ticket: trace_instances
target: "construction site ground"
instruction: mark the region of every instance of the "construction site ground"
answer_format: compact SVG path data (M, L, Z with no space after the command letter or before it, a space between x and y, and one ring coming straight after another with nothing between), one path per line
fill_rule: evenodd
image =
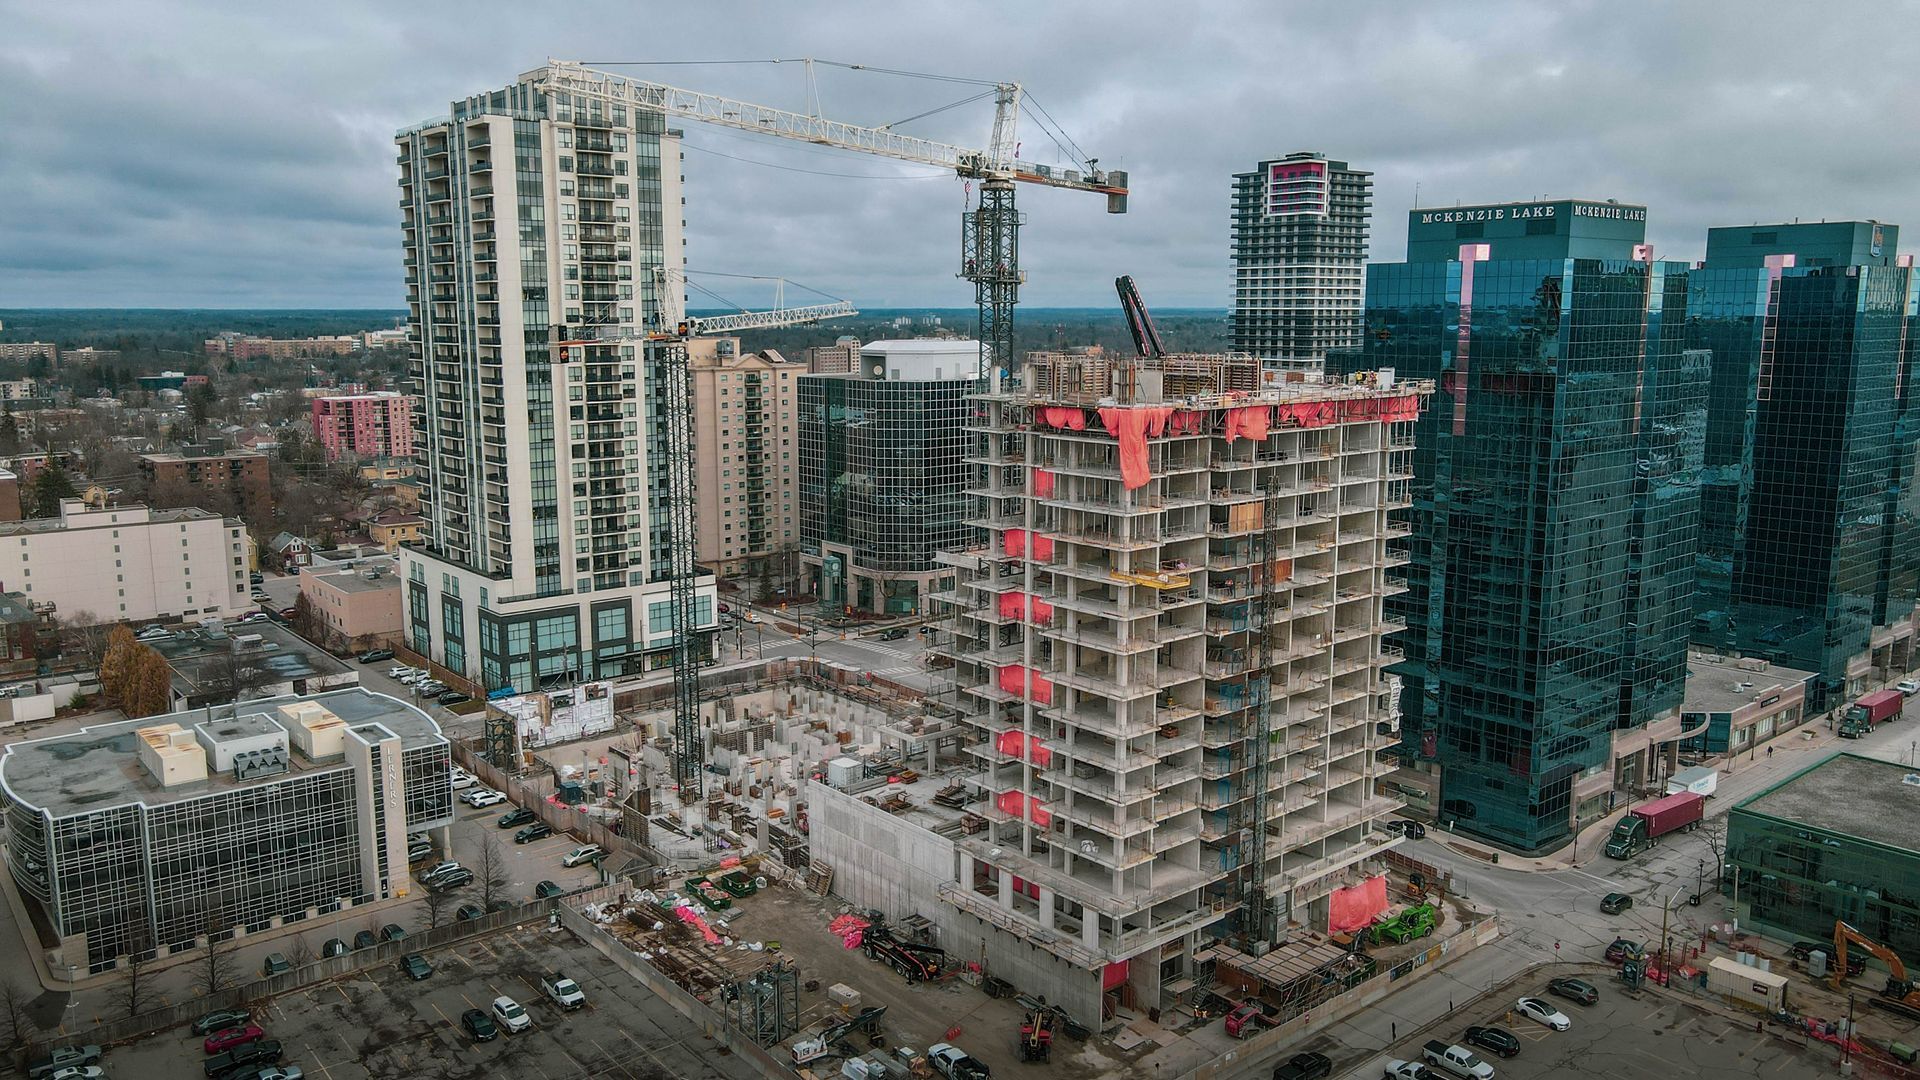
M1025 1011L1017 998L989 998L974 975L963 974L968 957L949 955L950 975L934 983L914 983L856 949L848 949L828 925L847 905L794 886L775 883L719 912L701 912L728 943L707 945L696 931L660 909L648 908L639 920L615 920L610 929L653 963L723 1011L728 1008L718 990L729 975L742 980L779 958L795 966L802 1032L870 1006L885 1005L880 1050L893 1058L902 1047L922 1052L934 1042L952 1041L993 1068L996 1075L1019 1075L1024 1066L1018 1051L1018 1032ZM1099 1033L1081 1042L1060 1031L1046 1072L1051 1077L1113 1080L1177 1076L1236 1047L1217 1012L1198 1015L1184 1009L1152 1018L1143 1010L1124 1010ZM1453 900L1442 900L1442 918L1434 935L1411 942L1372 949L1381 971L1401 963L1470 926L1477 914ZM858 991L859 1004L844 1008L828 996L836 984ZM816 1076L837 1075L839 1058L814 1065ZM658 895L687 894L685 881L675 880ZM870 1052L868 1039L857 1035L850 1045L854 1053ZM786 1060L785 1046L775 1052Z

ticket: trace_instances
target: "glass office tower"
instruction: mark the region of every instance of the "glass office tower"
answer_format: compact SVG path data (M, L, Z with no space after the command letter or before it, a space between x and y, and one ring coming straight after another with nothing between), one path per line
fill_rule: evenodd
M1873 630L1910 617L1920 556L1915 546L1913 473L1916 430L1905 409L1916 293L1912 271L1895 252L1897 229L1868 221L1712 229L1705 263L1691 275L1689 344L1712 351L1713 376L1702 509L1702 534L1693 637L1713 647L1818 672L1809 707L1824 710L1867 688Z
M1697 516L1706 359L1685 349L1686 271L1682 264L1652 262L1643 244L1645 209L1621 204L1562 201L1412 212L1407 263L1369 266L1364 366L1438 381L1438 392L1417 426L1408 591L1387 603L1408 621L1403 634L1402 759L1438 776L1437 820L1519 851L1545 850L1566 842L1577 819L1603 812L1615 769L1614 734L1677 712L1682 695Z

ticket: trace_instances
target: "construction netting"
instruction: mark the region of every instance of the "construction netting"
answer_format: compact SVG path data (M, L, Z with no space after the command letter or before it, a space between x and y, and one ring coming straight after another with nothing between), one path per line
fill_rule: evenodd
M1337 934L1354 932L1371 925L1388 906L1387 879L1385 875L1376 875L1355 886L1336 890L1330 895L1330 910L1329 931Z
M1042 625L1050 625L1054 612L1053 605L1042 599L1020 592L1001 593L998 599L998 611L1003 618L1020 619Z
M1030 738L1020 731L1003 731L996 736L996 749L1001 753L1016 760L1024 758L1036 766L1045 767L1052 763L1052 751L1044 745L1043 740L1037 736Z
M998 685L1004 692L1042 704L1051 704L1054 685L1039 672L1022 665L1007 665L998 668Z
M1017 557L1027 554L1029 547L1029 532L1024 529L1009 529L1002 536L1003 549L1007 555ZM1051 538L1037 534L1032 537L1031 550L1034 561L1047 561L1052 558L1054 550L1054 542Z

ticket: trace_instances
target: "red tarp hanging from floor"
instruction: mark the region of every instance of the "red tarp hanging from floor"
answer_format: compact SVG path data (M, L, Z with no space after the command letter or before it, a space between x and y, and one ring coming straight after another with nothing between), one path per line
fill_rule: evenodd
M1003 548L1006 554L1017 557L1027 554L1027 529L1009 529L1003 535ZM1032 557L1034 561L1049 561L1054 553L1054 542L1050 537L1035 535L1032 540Z
M1048 470L1035 468L1032 475L1034 495L1038 497L1045 498L1052 495L1055 485L1055 475Z
M1057 429L1084 430L1087 423L1086 413L1082 409L1071 407L1045 406L1037 410L1041 421Z
M1340 420L1347 421L1373 419L1379 416L1381 408L1385 403L1383 400L1369 397L1347 400L1340 403Z
M1315 402L1297 402L1278 406L1280 424L1304 427L1312 427L1323 426L1333 422L1339 414L1339 403L1331 401L1317 401Z
M1000 689L1015 696L1028 697L1041 704L1051 704L1053 684L1039 673L1020 665L1007 665L998 669L998 682ZM1029 677L1031 689L1027 689Z
M1118 962L1107 964L1103 970L1102 977L1102 984L1103 992L1117 988L1126 982L1129 974L1129 961L1123 960Z
M1054 611L1053 605L1036 597L1029 597L1026 593L1011 592L1000 595L998 602L999 615L1004 618L1021 619L1043 625L1049 624Z
M1036 883L1022 878L1016 875L1011 875L1011 887L1013 891L1037 900L1039 896L1039 887Z
M1042 801L1028 796L1018 791L1005 791L996 796L996 806L1004 813L1016 818L1025 817L1036 825L1044 828L1051 825L1051 813L1045 809Z
M1223 436L1229 444L1240 436L1257 441L1265 440L1270 430L1273 418L1273 408L1268 406L1244 406L1225 410L1223 430Z
M996 749L1001 753L1016 760L1024 757L1035 765L1043 768L1051 766L1052 755L1050 748L1046 747L1040 737L1035 735L1030 741L1024 733L1017 731L1003 731L996 736Z
M1381 420L1388 422L1403 422L1417 419L1421 402L1417 396L1409 395L1391 399L1382 411Z
M1171 435L1198 434L1205 430L1207 419L1207 413L1193 410L1176 410L1169 420L1168 431Z
M1164 432L1168 419L1174 411L1171 407L1144 407L1131 409L1101 408L1098 412L1103 425L1118 441L1120 470L1124 488L1131 490L1144 486L1151 478L1146 440L1149 435L1158 436Z
M1330 897L1330 932L1338 934L1354 932L1370 925L1388 906L1386 875L1377 875L1356 886L1335 890Z

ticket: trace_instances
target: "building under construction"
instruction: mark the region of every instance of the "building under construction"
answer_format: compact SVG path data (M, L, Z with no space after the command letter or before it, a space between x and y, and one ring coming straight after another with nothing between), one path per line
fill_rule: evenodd
M815 814L815 851L837 831L856 830L867 875L886 879L874 906L923 906L926 879L937 875L942 945L1088 1022L1126 1007L1172 1007L1198 971L1195 956L1222 937L1255 954L1299 930L1325 931L1353 917L1394 838L1377 826L1400 805L1376 793L1376 750L1394 740L1382 731L1384 596L1396 589L1410 474L1411 423L1432 386L1365 374L1341 383L1263 373L1256 358L1234 355L1123 357L1092 351L1031 356L1022 371L976 396L969 464L976 547L945 556L958 570L950 628L935 652L951 662L955 702L969 730L980 829L945 838L952 847L929 851L929 837L877 836L888 824L829 809Z

